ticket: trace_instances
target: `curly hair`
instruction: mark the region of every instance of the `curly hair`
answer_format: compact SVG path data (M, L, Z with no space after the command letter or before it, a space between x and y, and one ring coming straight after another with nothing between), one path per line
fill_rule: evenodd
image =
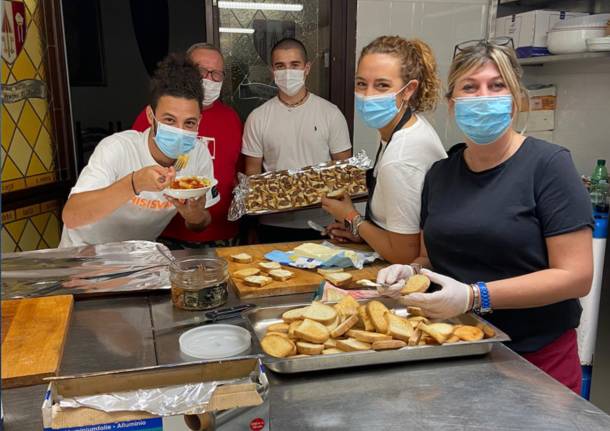
M150 105L154 111L160 98L165 95L192 100L196 100L201 108L203 101L203 89L201 83L201 76L197 67L186 55L177 53L171 53L166 58L159 62L151 81L151 94Z
M440 98L441 83L437 70L437 65L431 48L424 42L418 39L407 40L399 36L380 36L374 40L362 49L358 63L367 55L377 53L392 55L400 60L401 68L401 78L405 84L412 80L418 80L418 86L408 104L414 112L434 111Z

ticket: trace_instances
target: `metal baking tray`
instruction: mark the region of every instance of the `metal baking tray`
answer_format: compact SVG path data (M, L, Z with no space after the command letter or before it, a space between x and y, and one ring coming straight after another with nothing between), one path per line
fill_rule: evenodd
M260 345L260 341L264 335L268 326L282 321L281 317L284 312L294 308L310 305L310 303L304 303L270 307L258 307L243 314L256 336L253 345L253 350L260 350L263 361L267 368L278 373L285 374L354 367L378 364L404 362L487 354L491 350L494 344L509 341L510 337L505 333L473 313L445 320L449 323L475 325L482 322L497 331L494 337L473 342L462 342L440 345L409 346L395 350L355 352L348 352L331 355L319 355L301 358L274 358L264 353ZM398 314L406 315L406 310L402 305L395 306L383 300L389 308L398 312Z

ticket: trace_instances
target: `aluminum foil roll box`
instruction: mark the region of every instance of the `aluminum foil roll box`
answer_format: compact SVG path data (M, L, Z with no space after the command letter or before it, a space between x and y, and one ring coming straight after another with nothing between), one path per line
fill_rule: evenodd
M198 362L81 375L49 378L50 383L42 407L44 431L104 431L108 430L155 431L179 431L225 429L238 430L269 430L269 382L258 357L251 356L226 360Z

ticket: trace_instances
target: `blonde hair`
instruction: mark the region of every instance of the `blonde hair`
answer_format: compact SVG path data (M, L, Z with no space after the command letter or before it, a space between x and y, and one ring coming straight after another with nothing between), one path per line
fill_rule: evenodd
M457 81L472 71L476 70L490 62L496 65L500 74L513 97L514 108L516 113L521 111L524 96L527 94L524 86L522 82L522 76L523 72L513 48L484 41L478 44L460 51L454 58L450 67L448 78L448 90L445 95L447 99L451 99L456 85Z
M389 54L399 59L401 67L401 78L405 84L412 80L418 80L418 86L409 101L409 105L413 111L419 112L430 111L435 109L440 97L441 82L438 76L436 61L433 52L427 44L418 39L407 40L398 36L380 36L374 40L362 49L358 63L368 54Z

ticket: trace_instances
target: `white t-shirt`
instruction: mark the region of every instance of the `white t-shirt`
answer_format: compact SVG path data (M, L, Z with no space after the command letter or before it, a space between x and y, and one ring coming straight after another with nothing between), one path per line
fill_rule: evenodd
M389 144L383 144L382 153L374 171L377 180L375 190L371 202L371 215L374 222L386 230L401 234L414 234L420 232L420 221L421 195L426 173L435 161L448 157L436 132L424 117L416 114L417 121L410 127L397 131L393 136Z
M305 102L297 107L287 107L276 96L254 110L248 117L245 125L242 146L242 153L247 156L262 158L264 171L271 171L287 169L295 169L331 160L331 155L351 149L351 145L347 123L341 111L333 104L310 92ZM321 209L312 209L262 216L260 220L262 224L294 228L308 228L306 220L312 220L325 225L332 221L331 217Z
M95 223L73 229L64 227L59 247L65 247L130 240L155 240L177 212L176 208L164 198L163 192L153 192L143 191L109 215ZM144 167L158 164L153 158L148 147L148 136L150 128L143 132L131 130L116 133L103 139L96 147L89 160L88 165L84 168L70 194L96 190L109 186L127 175ZM213 163L206 145L197 145L190 153L187 166L181 171L179 175L195 175L213 178ZM211 191L206 197L206 207L210 207L219 200L220 196L212 196Z

